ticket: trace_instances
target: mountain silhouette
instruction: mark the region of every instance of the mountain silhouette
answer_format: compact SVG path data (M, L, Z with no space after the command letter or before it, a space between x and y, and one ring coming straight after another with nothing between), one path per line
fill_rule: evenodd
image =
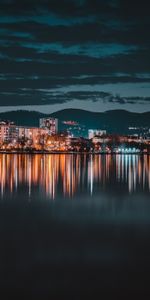
M112 110L104 112L92 112L84 110L76 109L65 109L49 114L45 114L34 111L30 111L20 110L0 113L0 120L7 120L14 121L17 125L30 126L39 126L39 119L43 117L53 117L59 119L59 129L61 130L66 129L62 121L68 120L66 121L72 120L77 122L85 127L85 132L89 129L104 129L108 131L106 132L113 133L128 133L128 127L146 127L150 128L150 112L141 113L137 113L131 112L124 110Z

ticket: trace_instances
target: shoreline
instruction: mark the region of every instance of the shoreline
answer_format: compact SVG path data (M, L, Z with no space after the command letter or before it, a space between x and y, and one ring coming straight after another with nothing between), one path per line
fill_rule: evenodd
M111 153L105 152L74 152L54 151L53 152L43 151L39 152L41 151L6 151L2 150L4 151L0 151L0 154L17 154L34 155L36 154L43 155L47 154L46 155L58 154L58 155L62 154L69 155L67 154L74 155L72 154L79 155L110 155L150 155L150 152L147 153L143 152L131 152L123 153L109 152Z

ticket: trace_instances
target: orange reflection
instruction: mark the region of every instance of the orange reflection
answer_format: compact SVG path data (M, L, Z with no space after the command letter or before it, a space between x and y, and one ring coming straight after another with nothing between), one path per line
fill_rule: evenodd
M139 186L144 189L146 185L150 191L150 156L146 155L142 156L138 155L97 155L59 154L39 155L4 154L0 154L0 182L1 198L7 192L12 193L17 190L19 186L24 185L28 188L28 193L31 197L33 187L38 188L50 198L55 199L58 194L62 191L64 196L73 197L76 192L84 189L88 190L91 195L94 193L94 187L109 188L109 184L118 184L125 183L129 192L134 192Z

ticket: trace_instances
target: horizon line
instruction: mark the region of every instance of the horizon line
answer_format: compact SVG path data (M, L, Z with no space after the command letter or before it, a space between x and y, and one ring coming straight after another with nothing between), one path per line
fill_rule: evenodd
M21 112L26 112L37 113L45 115L49 115L63 111L70 110L78 110L87 112L92 113L97 113L95 114L101 113L105 113L115 111L122 111L130 113L141 114L150 113L150 110L143 111L141 112L135 111L131 111L127 109L118 108L110 109L103 111L94 111L82 108L64 108L60 109L50 112L46 113L39 110L33 109L29 109L29 106L23 107L25 106L20 107L17 109L14 108L17 106L12 106L11 108L10 106L8 110L1 111L1 107L0 110L0 114L9 113L18 112L23 111ZM2 108L4 108L3 106Z

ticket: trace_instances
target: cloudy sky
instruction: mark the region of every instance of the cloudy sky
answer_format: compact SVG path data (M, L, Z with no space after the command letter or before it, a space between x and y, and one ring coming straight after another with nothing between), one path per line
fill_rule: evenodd
M19 109L32 109L44 112L51 112L69 107L86 109L94 111L103 111L111 109L124 109L141 112L150 110L150 7L148 0L131 1L123 0L0 0L0 111Z

